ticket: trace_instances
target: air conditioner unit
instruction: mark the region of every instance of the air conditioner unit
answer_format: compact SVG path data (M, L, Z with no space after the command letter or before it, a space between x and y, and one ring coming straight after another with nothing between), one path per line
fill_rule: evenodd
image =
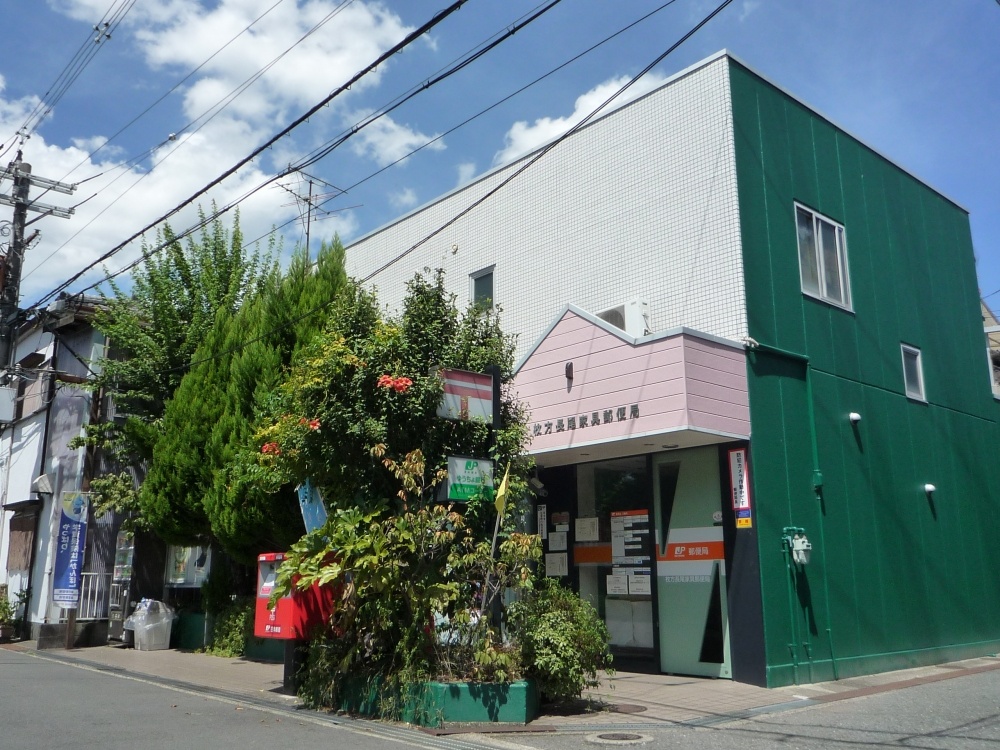
M597 317L637 338L649 334L651 330L649 323L649 304L642 301L634 300L597 313Z

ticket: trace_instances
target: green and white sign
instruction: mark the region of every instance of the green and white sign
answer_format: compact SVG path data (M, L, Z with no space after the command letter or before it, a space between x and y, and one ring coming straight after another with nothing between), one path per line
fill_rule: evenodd
M492 460L461 457L448 457L448 500L463 502L480 493L483 487L494 487Z

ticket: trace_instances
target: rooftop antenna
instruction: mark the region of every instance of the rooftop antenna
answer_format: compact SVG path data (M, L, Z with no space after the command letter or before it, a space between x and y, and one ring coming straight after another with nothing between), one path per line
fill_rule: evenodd
M299 217L304 226L306 251L311 259L310 241L311 227L314 211L322 212L324 219L335 212L322 209L321 206L330 200L347 192L326 181L300 170L295 170L298 177L298 183L294 189L280 182L275 184L291 194L299 208ZM329 189L324 192L314 192L317 186ZM306 194L301 194L304 189Z

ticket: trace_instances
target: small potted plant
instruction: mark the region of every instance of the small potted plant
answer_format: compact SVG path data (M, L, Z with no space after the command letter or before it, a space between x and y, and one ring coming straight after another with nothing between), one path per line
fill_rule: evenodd
M0 642L10 641L14 634L16 621L15 608L6 593L0 597Z

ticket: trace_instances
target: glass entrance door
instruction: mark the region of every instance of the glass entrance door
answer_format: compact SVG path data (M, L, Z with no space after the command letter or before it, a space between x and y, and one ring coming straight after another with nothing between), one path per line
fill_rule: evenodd
M660 664L662 672L731 678L731 667L718 451L714 446L662 454L654 458L653 469L656 558L656 583L658 596Z

